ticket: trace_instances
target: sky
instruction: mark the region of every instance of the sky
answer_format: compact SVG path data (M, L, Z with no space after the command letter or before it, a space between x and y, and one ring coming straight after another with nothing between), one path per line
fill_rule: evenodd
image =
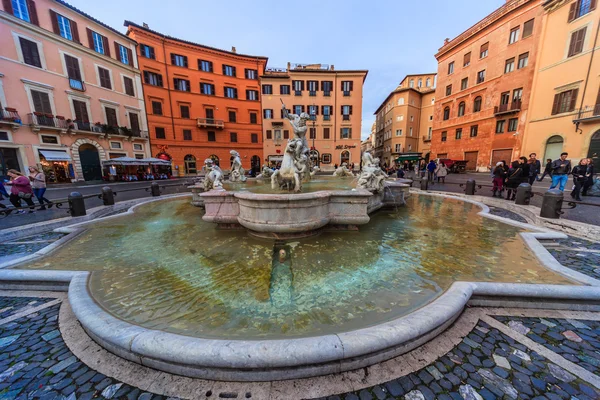
M336 69L367 69L369 73L364 85L363 97L362 140L367 138L375 118L373 114L378 107L407 74L437 72L437 64L434 55L442 45L445 38L453 38L502 5L506 0L461 0L454 2L443 0L420 0L416 1L396 0L320 0L251 2L242 0L214 1L196 0L105 0L94 2L87 0L66 0L71 4L116 29L126 32L123 23L126 19L139 24L147 23L151 29L175 37L227 50L234 45L239 53L269 57L268 66L286 68L287 62L307 64L318 63L334 65Z

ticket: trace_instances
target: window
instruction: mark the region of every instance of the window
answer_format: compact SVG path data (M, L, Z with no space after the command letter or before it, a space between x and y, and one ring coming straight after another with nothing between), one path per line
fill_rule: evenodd
M430 140L431 140L432 134L432 127L430 127L428 128L428 132L427 139Z
M509 104L510 100L510 92L502 92L500 98L500 104L503 105Z
M292 108L294 114L299 115L303 112L304 108L304 106L298 105L294 105Z
M311 128L313 127L309 128L309 139L316 139L316 128Z
M575 55L579 54L583 51L583 47L587 29L587 27L578 30L572 33L568 53L568 57L571 57Z
M513 118L508 120L508 132L516 132L518 127L518 118Z
M482 101L482 97L479 96L475 98L473 108L473 112L479 112L481 111Z
M213 64L211 61L203 60L198 60L198 68L200 71L207 72L213 72Z
M266 139L270 140L271 138L272 140L272 130L266 130Z
M189 119L190 117L190 110L188 105L180 105L180 115L182 119Z
M410 88L414 88L414 81L412 78L409 82L409 86Z
M505 120L498 120L496 126L496 132L497 134L502 133L504 133L505 127Z
M330 164L332 159L332 155L330 153L326 153L322 155L322 162L325 164Z
M489 42L482 45L481 44L480 51L480 59L482 59L488 56Z
M346 96L350 96L350 93L353 89L353 81L342 81L342 87L343 95Z
M458 115L459 117L464 116L465 112L466 105L465 102L461 102L458 107Z
M42 66L37 43L23 38L19 36L19 40L21 47L23 58L23 62L26 64L41 68Z
M471 56L471 52L464 54L463 67L466 67L470 65Z
M331 81L322 81L321 84L321 88L325 97L329 97L330 95L330 93L333 89L333 82Z
M152 114L157 115L163 115L162 112L162 102L156 101L152 101Z
M448 65L448 75L452 74L454 71L454 62L450 62Z
M485 80L485 70L481 70L483 71L479 71L477 75L477 83L479 84L484 82Z
M165 133L165 129L162 127L155 127L155 133L156 139L165 139L166 137Z
M283 138L285 139L289 139L289 130L284 130L283 133Z
M448 120L450 117L450 109L449 107L445 107L443 113L443 120Z
M515 63L515 59L514 57L505 61L505 65L504 74L509 73L514 71Z
M135 133L139 133L140 129L139 118L137 113L129 112L130 129ZM136 146L134 144L134 151Z
M211 108L207 108L205 109L205 113L206 119L207 119L212 121L214 118L214 110Z
M297 80L293 80L292 82L292 86L296 96L300 96L302 91L304 90L304 81Z
M396 137L398 137L402 136L403 130L401 129L397 129L396 132Z
M419 79L418 82L418 87L421 88L422 86L422 79Z
M251 143L258 143L258 134L254 133L251 133Z
M256 90L246 90L246 98L247 100L256 101L258 100L258 91Z
M269 95L273 94L273 89L272 85L268 84L270 85L262 85L262 94L266 94Z
M216 135L214 131L208 131L207 134L207 141L211 142L215 142L216 140Z
M572 3L571 3L569 12L568 23L587 14L596 8L596 0L578 0ZM13 3L14 5L14 0Z
M258 78L258 71L254 69L245 69L245 77L246 79L257 80Z
M350 116L352 113L352 106L350 105L345 105L341 106L341 113L343 117L343 120L350 120Z
M71 27L71 21L67 18L59 14L56 14L56 19L58 26L58 33L64 38L65 38L69 40L73 40L73 37ZM52 22L54 23L54 19Z
M151 72L145 71L143 72L144 78L144 82L147 84L155 86L161 86L162 88L163 84L162 75Z
M224 93L225 97L230 98L237 98L237 90L236 88L228 87L224 87Z
M578 89L574 89L562 92L555 95L553 105L552 111L552 115L573 111L575 109L578 93Z
M45 144L58 144L58 138L55 136L45 135L41 135L41 142ZM5 139L3 140L7 140L9 139Z
M401 144L395 144L395 151L396 153L400 153L401 151Z
M462 128L457 128L459 129L456 129L455 135L455 139L459 140L460 139L462 138Z
M521 102L522 98L522 94L523 92L522 88L517 89L513 90L513 97L512 101L515 102Z
M129 65L132 61L131 59L130 61L129 49L117 43L115 43L116 48L117 46L119 60L124 64Z
M104 68L100 67L98 67L98 71L100 83L100 86L107 89L112 89L112 87L110 75L110 71Z
M341 128L341 139L350 139L351 137L351 128Z
M235 77L236 75L236 67L223 64L222 67L223 75Z
M133 146L133 150L136 151L143 151L143 146L142 144L134 143Z
M174 84L174 89L180 91L185 91L190 92L191 90L190 85L190 81L188 80L177 78L173 78Z
M237 133L235 132L230 132L230 142L235 143L238 141L237 138Z
M470 137L477 137L478 131L478 125L474 125L470 127Z
M464 90L468 88L468 78L463 78L461 82L461 90Z
M446 85L446 96L448 96L452 94L452 85L448 85L447 87Z
M273 110L271 109L264 109L263 112L263 118L266 119L273 119Z
M413 127L410 127L409 130L409 136L412 137L413 135ZM391 133L390 136L391 138Z
M78 127L81 131L82 128L88 128L85 130L89 130L89 119L87 109L87 105L84 101L72 100L73 107L75 114L75 119L79 125Z
M280 95L289 95L290 93L290 85L280 85Z
M519 37L520 29L520 27L515 27L517 28L513 28L510 32L509 39L509 44L512 44L518 41Z
M250 123L253 124L257 124L257 114L253 112L251 112L250 115Z
M412 114L410 117L410 121L413 122L414 122L414 117ZM390 122L391 124L391 119Z
M30 15L27 4L27 0L12 0L12 3L13 15L20 19L21 19L27 22L31 22L30 17ZM7 11L6 8L5 11Z
M330 117L332 113L332 107L330 106L322 106L322 109L323 119L326 121L330 120Z
M397 104L399 105L403 105L405 104L405 100L402 96L400 99L399 97Z
M183 140L190 141L192 140L192 131L187 129L184 129L183 132Z
M107 39L103 36L93 31L91 31L92 39L93 43L93 47L95 51L101 54L106 54L107 48L105 48L105 44L107 44Z
M106 122L108 126L116 127L118 126L117 115L116 109L109 107L105 107Z
M110 142L110 148L113 149L122 149L122 144L119 142Z
M527 52L528 53L521 54L518 59L518 69L521 69L528 66L528 61L529 53Z
M309 105L308 108L308 112L310 116L311 114L311 119L313 119L314 120L316 115L318 115L318 106L314 105Z
M316 96L316 93L318 89L319 83L318 81L307 81L308 90L309 92L309 96Z
M403 115L399 115L398 117L397 115L397 121L402 121L404 120L404 116Z
M441 140L442 142L446 142L447 140L447 133L448 132L445 131L441 132Z
M534 19L532 19L530 20L525 22L523 26L523 32L522 37L523 39L528 37L532 35L533 31L534 23Z
M155 52L153 47L144 44L140 44L140 55L143 57L151 59L155 59Z
M237 118L236 117L236 112L231 110L228 113L228 121L234 123L235 123Z
M131 78L127 77L123 77L124 89L124 90L126 94L131 96L135 96L133 81Z
M214 84L204 83L200 83L200 90L201 94L208 95L215 95L215 88Z
M323 139L330 139L330 129L329 127L325 127L324 129L323 127Z

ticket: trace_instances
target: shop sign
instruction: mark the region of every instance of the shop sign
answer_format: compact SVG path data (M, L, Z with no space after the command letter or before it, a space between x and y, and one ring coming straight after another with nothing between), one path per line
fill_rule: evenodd
M353 149L357 147L356 145L338 145L334 148L337 150L348 149Z

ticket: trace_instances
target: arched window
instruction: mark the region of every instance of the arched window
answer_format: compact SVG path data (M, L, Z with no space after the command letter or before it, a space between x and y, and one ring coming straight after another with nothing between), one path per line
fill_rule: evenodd
M473 112L480 112L481 110L482 102L482 98L483 97L479 96L475 98L473 108Z
M443 113L443 120L448 120L450 117L450 109L449 107L445 107Z
M197 174L196 159L193 155L187 155L184 157L185 171L186 175L191 174Z
M431 85L431 78L427 78L426 83L426 87L430 87Z
M349 164L350 162L350 152L348 151L343 151L341 154L341 164L345 163Z
M404 105L404 98L402 97L400 98L399 98L397 103L399 104L397 105Z
M219 157L213 154L214 155L210 155L209 157L213 162L215 165L219 166Z
M409 87L412 88L414 88L414 79L411 79L409 83Z
M458 115L459 117L464 116L465 112L465 106L466 108L465 102L461 102L459 105L458 110Z
M422 79L419 79L418 82L418 86L419 88L422 87L422 82L423 84Z
M545 154L544 159L550 159L554 160L558 159L563 150L563 144L564 140L562 136L558 135L553 135L548 139L546 143Z

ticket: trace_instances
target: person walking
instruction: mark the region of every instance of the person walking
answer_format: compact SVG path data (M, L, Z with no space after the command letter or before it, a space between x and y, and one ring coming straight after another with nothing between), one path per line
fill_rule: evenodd
M511 163L511 167L508 172L507 180L506 184L507 190L507 195L506 200L515 200L517 187L522 183L523 174L522 165L519 161L514 161Z
M45 201L48 205L48 209L52 206L52 202L44 197L46 190L46 185L45 174L38 169L38 168L34 166L29 166L29 173L30 171L29 177L34 194L41 206L38 210L46 210L44 204Z
M445 184L445 178L448 174L448 170L444 162L440 162L435 171L435 173L437 177L437 182L439 183L441 178L443 184L444 182Z
M503 197L504 183L506 176L506 171L505 173L503 162L499 161L496 165L493 171L493 197Z
M427 169L427 177L429 182L432 183L433 183L434 179L434 175L435 171L437 168L437 166L434 160L430 160L426 167Z
M568 159L567 161L568 153L564 152L560 156L560 158L552 162L551 170L552 172L552 183L549 189L553 189L559 186L559 190L564 192L565 186L568 180L568 175L571 171L571 164Z
M543 180L545 177L547 175L551 177L552 175L552 159L547 159L546 161L546 165L543 173L541 177L537 179L539 182L543 181Z
M11 179L11 181L5 184L11 186L10 197L10 202L17 208L21 207L21 198L31 207L29 213L33 213L35 207L32 199L33 195L33 191L29 179L17 170L11 169L6 172ZM21 214L25 212L24 210L19 210L16 214Z
M593 186L594 182L594 163L592 158L588 158L587 161L586 179L583 185L581 195L586 196L587 196L587 192L589 188Z
M581 190L583 186L587 180L587 166L588 162L585 158L580 160L579 164L573 168L572 173L573 179L575 186L570 195L573 198L578 201L582 201L580 196Z
M531 186L537 179L538 175L541 171L541 164L539 160L537 160L537 156L536 153L531 153L529 156L528 165L529 163L529 169L528 182Z
M528 183L529 181L530 166L529 161L526 157L523 156L519 158L519 161L520 167L522 171L521 179L521 183Z

